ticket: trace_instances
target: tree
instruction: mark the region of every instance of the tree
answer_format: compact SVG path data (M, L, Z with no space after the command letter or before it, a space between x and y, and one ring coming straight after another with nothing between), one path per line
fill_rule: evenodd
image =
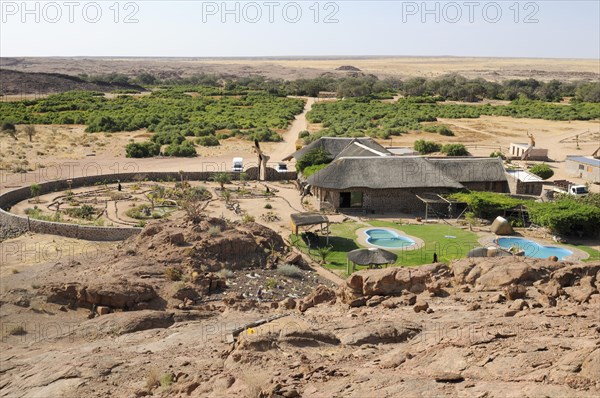
M468 150L466 148L463 144L447 144L442 147L441 152L447 155L448 156L468 156L469 154Z
M307 152L297 161L296 166L297 171L302 172L306 168L310 166L317 165L326 164L330 163L333 159L332 155L327 151L322 148L316 148Z
M39 184L35 183L30 186L30 190L31 194L35 199L36 197L36 202L39 202L39 195L41 191L41 187Z
M148 142L136 143L130 143L126 145L125 149L126 153L126 157L131 158L144 158L148 157L157 156L160 152L160 145L153 142L147 141Z
M36 130L34 125L27 125L25 126L24 127L24 131L28 137L30 142L32 142L33 136L37 135L36 134Z
M1 132L5 133L13 138L13 139L18 140L16 136L16 128L14 124L9 122L3 122L0 126L0 132Z
M417 140L414 144L413 148L417 151L422 155L440 151L442 148L441 144L435 143L437 142L422 140Z
M531 167L529 171L533 174L534 174L545 180L552 177L554 175L554 171L547 165L542 163L543 164L538 164Z
M231 177L229 173L223 172L219 172L221 173L217 173L212 177L212 181L219 183L221 190L224 190L224 186L225 184L229 184L231 181Z

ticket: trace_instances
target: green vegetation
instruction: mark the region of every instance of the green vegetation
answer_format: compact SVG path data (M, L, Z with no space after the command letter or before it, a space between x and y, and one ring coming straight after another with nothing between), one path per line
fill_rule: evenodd
M432 141L420 140L418 140L414 142L414 146L412 147L422 155L429 154L429 153L438 152L442 149L442 145Z
M468 156L469 154L468 150L466 148L463 144L447 144L442 146L441 152L447 155L448 156Z
M41 191L41 187L39 184L35 183L30 186L30 192L32 197L36 198L36 201L39 201L39 196Z
M181 270L177 268L171 267L167 267L164 272L166 278L171 281L178 281L182 280L183 276L183 274Z
M600 103L574 102L568 105L547 103L542 101L519 98L506 105L489 105L474 106L466 104L439 103L444 98L418 97L407 97L399 100L395 103L383 103L377 100L351 99L334 102L323 102L314 104L311 111L306 116L311 123L322 123L323 130L305 138L306 144L322 136L346 136L351 137L367 135L376 138L386 139L392 136L416 130L423 130L422 122L435 122L439 118L478 118L483 115L512 117L517 118L533 118L551 120L590 120L600 118Z
M197 155L196 149L191 141L186 140L179 144L175 143L174 142L167 146L164 152L165 156L182 157L192 157Z
M440 125L432 125L430 126L426 126L422 128L422 130L427 132L436 133L445 136L453 136L455 135L452 130L447 127L448 126Z
M144 142L140 143L131 143L127 144L125 148L126 152L126 157L131 158L143 158L157 156L160 152L160 145L152 142Z
M589 198L575 198L565 195L552 202L539 202L514 198L506 195L488 192L473 192L469 193L458 193L450 196L455 199L469 204L472 210L480 217L490 219L503 214L505 210L514 208L520 205L524 205L528 211L530 219L533 223L548 228L555 233L573 236L597 236L600 232L600 209L597 196L593 195Z
M65 211L66 214L71 217L76 218L87 220L91 220L97 215L94 207L90 205L85 204L79 207L68 208Z
M217 137L212 135L201 137L200 137L195 140L196 144L203 146L217 146L221 145Z
M306 167L302 172L305 178L306 177L307 178L308 177L320 170L328 166L328 162L327 164L319 164L311 166Z
M500 151L495 151L491 153L490 152L490 157L499 157L503 160L507 159L506 158L506 156Z
M16 128L13 122L2 122L0 125L0 132L1 132L8 135L14 139L17 140L16 133Z
M302 272L297 266L289 264L282 264L277 267L277 271L280 275L292 278L301 278L302 276Z
M333 156L325 150L321 148L316 148L307 152L297 161L296 165L296 169L298 172L302 172L308 167L318 165L325 165L329 163L333 160Z
M530 168L529 170L531 173L536 175L545 180L552 177L554 175L554 171L547 165L542 163L543 164L537 164Z
M437 253L439 261L444 262L459 258L464 258L469 251L479 245L476 234L462 229L443 225L400 225L392 222L372 220L368 224L375 227L385 227L397 229L423 240L424 244L420 247L414 250L395 251L398 255L397 266L413 266L432 263L433 259L433 254ZM353 222L331 224L331 234L329 238L331 249L327 256L325 267L336 270L346 271L347 252L358 248L356 231L366 225ZM304 251L308 250L304 242L296 236L292 236L292 241L296 241L296 245ZM311 250L311 254L318 260L322 259L316 250ZM326 247L325 238L321 236L319 242L322 247ZM452 239L446 238L446 236L456 236Z
M229 173L223 172L213 174L212 181L217 182L220 186L221 190L223 190L225 185L231 183L231 177Z

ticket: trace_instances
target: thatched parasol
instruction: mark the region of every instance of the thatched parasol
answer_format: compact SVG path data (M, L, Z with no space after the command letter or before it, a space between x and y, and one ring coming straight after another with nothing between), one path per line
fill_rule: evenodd
M347 260L354 264L363 265L376 265L393 264L397 259L397 255L393 253L383 249L375 248L370 248L366 249L358 249L351 251L347 253Z

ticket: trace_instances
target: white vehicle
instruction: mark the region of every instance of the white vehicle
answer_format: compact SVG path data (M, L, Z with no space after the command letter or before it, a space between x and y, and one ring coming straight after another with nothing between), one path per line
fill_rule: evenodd
M554 190L556 192L563 193L576 196L587 196L589 192L587 187L584 185L576 185L568 181L564 180L559 180L554 182L555 185Z
M277 164L276 170L277 172L284 173L289 171L286 163L281 162Z
M243 172L243 167L244 169L243 162L243 158L239 157L235 157L234 159L233 157L232 171L235 172Z

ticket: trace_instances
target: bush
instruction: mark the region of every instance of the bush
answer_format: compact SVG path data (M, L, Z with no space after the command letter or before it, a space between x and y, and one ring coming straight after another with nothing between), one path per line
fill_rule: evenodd
M297 266L289 264L284 264L279 266L278 265L277 271L279 274L287 277L294 278L301 278L302 276L302 272Z
M167 267L165 270L165 276L168 280L175 281L180 281L182 278L182 271L176 268L172 267Z
M87 220L91 220L96 214L96 209L90 205L85 204L80 207L70 208L65 211L71 217L83 219Z
M209 227L207 233L208 231L209 236L214 237L221 235L222 229L221 231L221 227L217 225L218 226L213 226Z
M536 224L550 228L555 233L568 235L591 236L598 236L600 233L600 208L593 205L585 204L575 199L569 198L565 198L554 202L536 203L531 203L528 207L530 218Z
M489 156L493 158L494 157L498 157L502 159L502 160L506 160L506 156L500 151L495 151L491 153L490 154Z
M171 143L164 151L165 156L180 157L192 157L198 155L194 146L191 142L187 140L180 144Z
M417 151L422 155L423 155L435 152L439 152L442 148L441 144L435 143L437 142L422 140L417 140L414 144L413 148Z
M304 177L308 177L320 170L328 166L328 164L320 164L311 166L305 168L303 172Z
M552 177L554 174L554 172L548 165L544 164L537 164L530 168L529 170L531 173L536 175L545 180Z
M152 142L148 142L136 143L130 143L126 145L125 149L126 153L126 157L131 158L142 158L151 157L159 155L160 151L160 145Z
M468 150L466 148L463 144L447 144L442 147L441 152L447 155L448 156L468 156L469 154Z
M216 136L210 135L206 136L205 136L197 138L195 142L199 145L204 146L218 146L221 144L220 143Z
M272 209L272 205L270 203L266 203L268 204L265 204L264 208L267 209Z
M309 136L310 134L310 132L306 130L304 130L299 133L299 138L301 138L301 139Z
M423 131L435 133L445 136L453 136L455 135L452 130L450 130L447 126L441 125L436 125L432 126L427 126L422 129Z
M243 219L242 217L242 222L245 223L251 223L255 222L255 217L251 215L247 214L244 214Z
M311 150L306 153L297 161L296 166L297 171L302 172L309 166L327 164L333 160L333 156L325 150L321 148L316 148Z

